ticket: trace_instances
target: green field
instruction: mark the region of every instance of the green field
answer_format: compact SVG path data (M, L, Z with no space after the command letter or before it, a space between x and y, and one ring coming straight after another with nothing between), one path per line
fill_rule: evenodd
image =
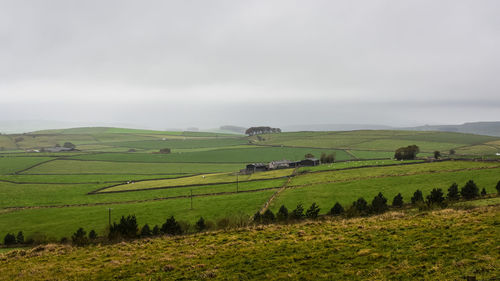
M62 245L41 246L31 250L22 249L0 254L0 280L80 280L97 279L104 280L117 279L192 280L211 279L226 280L231 279L274 280L464 280L464 276L473 276L479 280L495 280L500 272L500 256L498 250L498 215L500 211L498 205L467 210L446 210L415 214L393 212L369 218L342 220L329 218L322 221L288 225L274 225L205 233L180 237L164 237L110 245L95 245L81 248ZM87 223L105 223L105 210L95 210Z
M443 150L445 156L449 148L455 148L459 158L495 157L491 148L486 155L479 154L486 148L499 147L499 138L453 133L390 131L315 132L286 133L248 137L226 134L195 132L170 132L113 128L78 128L74 129L44 131L20 135L0 136L5 145L0 154L0 239L8 232L24 231L27 237L39 233L57 239L70 236L78 227L93 228L102 234L107 225L107 210L112 207L114 220L123 215L136 214L140 222L161 223L169 214L192 224L201 216L214 221L229 216L247 219L260 209L280 189L279 195L272 200L270 207L274 212L283 204L292 210L299 202L308 207L313 201L320 205L321 213L325 213L338 201L347 206L361 196L369 201L381 190L390 202L396 193L401 192L406 203L416 189L424 190L424 195L437 186L445 190L455 181L461 186L471 178L490 194L495 192L494 186L500 179L500 162L464 161L424 162L431 153L421 152L422 159L413 161L392 161L394 147L413 144L422 145L423 151ZM287 159L300 161L308 152L319 158L322 153L334 153L338 162L312 167L305 167L235 176L237 172L249 163ZM18 149L47 147L67 142L72 141L80 151L57 153L22 152ZM150 153L166 147L173 149L171 154ZM191 193L195 209L190 211ZM461 151L471 151L469 155L460 155ZM137 152L124 153L133 147ZM8 144L18 137L17 142Z

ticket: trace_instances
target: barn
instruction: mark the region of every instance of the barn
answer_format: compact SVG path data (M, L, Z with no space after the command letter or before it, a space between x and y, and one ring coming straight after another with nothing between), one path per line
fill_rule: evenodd
M318 166L320 164L320 160L315 158L307 158L305 159L300 161L300 166Z

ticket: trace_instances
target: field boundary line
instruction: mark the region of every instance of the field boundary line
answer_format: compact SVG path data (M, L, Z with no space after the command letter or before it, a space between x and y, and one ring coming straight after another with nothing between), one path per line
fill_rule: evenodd
M295 173L297 169L294 169L294 170L290 176L289 176L287 181L281 186L281 188L276 191L264 204L264 205L258 212L262 214L268 209L270 205L276 197L286 189L288 184L292 181L291 180L295 175ZM253 218L250 219L253 220Z
M39 206L17 206L5 207L0 209L0 215L3 214L12 212L17 211L29 209L42 209L59 208L82 207L89 207L107 205L131 204L138 203L151 202L168 200L177 199L196 197L201 197L216 196L236 194L245 193L251 193L277 189L281 187L279 186L275 187L269 187L257 189L246 190L238 191L231 191L208 193L197 194L189 195L181 195L164 197L136 200L119 201L105 202L87 203L77 204L53 205Z
M225 184L232 184L237 182L233 181L231 182L220 182L200 184L178 185L147 188L131 189L125 190L103 191L102 190L122 185L123 184L118 184L110 186L97 189L86 194L89 195L116 193L132 192L139 191L157 190L161 189L180 188L190 187L205 186L209 186ZM290 176L281 176L283 177L267 178L261 179L257 179L242 181L237 181L240 183L251 182L264 181L282 179ZM141 180L144 181L150 181L148 180Z
M41 165L46 163L58 160L58 158L53 158L55 159L50 159L46 161L43 161L28 167L21 170L17 171L13 173L11 173L15 175L20 174L33 168Z
M433 171L422 172L416 173L412 173L396 175L384 175L364 177L360 177L342 180L338 180L319 182L305 184L299 185L293 185L287 187L289 188L298 188L312 186L322 184L337 183L350 182L364 180L381 178L400 177L419 175L438 174L447 173L451 173L465 171L485 170L492 169L496 169L500 168L500 166L496 166L492 167L488 167L468 168L451 170Z

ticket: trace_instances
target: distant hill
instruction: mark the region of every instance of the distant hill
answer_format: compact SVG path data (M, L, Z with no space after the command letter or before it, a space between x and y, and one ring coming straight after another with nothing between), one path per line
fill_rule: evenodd
M459 125L427 125L415 127L405 128L401 128L405 130L428 131L442 131L451 132L468 133L482 135L496 136L500 136L500 122L469 122L471 123L466 123Z

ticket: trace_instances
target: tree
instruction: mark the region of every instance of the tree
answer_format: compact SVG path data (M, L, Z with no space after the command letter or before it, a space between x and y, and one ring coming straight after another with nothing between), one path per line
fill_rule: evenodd
M22 231L19 231L16 237L16 243L19 244L24 244L25 242L24 236Z
M458 185L455 183L453 183L448 189L447 197L449 201L456 201L460 199L460 194L458 189Z
M305 214L307 218L311 219L315 219L317 218L320 211L320 209L318 205L314 202L313 202L311 206L307 209L306 214Z
M86 233L83 228L80 227L72 236L73 245L74 244L77 246L83 246L87 244L88 244L88 239L86 235Z
M372 208L375 214L376 213L381 213L385 212L388 208L387 204L387 200L380 191L379 193L377 196L376 195L372 201Z
M63 145L64 148L68 148L73 149L77 147L73 144L74 143L69 142L65 142Z
M486 190L485 189L484 187L481 191L481 196L486 196L487 194Z
M96 232L94 231L96 230L91 230L88 235L90 241L92 241L96 240L98 236Z
M322 153L320 158L320 162L323 163L333 163L335 159L335 153L328 154L328 155L324 153Z
M479 190L476 184L471 180L469 180L464 187L462 187L460 192L462 197L469 200L469 199L473 199L479 196Z
M250 136L268 133L281 133L281 129L279 128L273 128L266 126L262 126L258 127L254 127L248 128L244 133Z
M416 190L413 195L411 199L412 204L417 204L419 202L423 202L424 198L423 200L423 195L421 191L420 190Z
M161 231L158 225L156 225L153 227L152 234L156 236L161 234Z
M314 158L314 155L310 153L308 153L303 156L307 159L308 158Z
M205 230L206 228L205 219L204 221L203 217L199 217L201 218L196 222L196 230L199 232L201 232Z
M410 145L410 146L398 148L395 152L395 156L394 157L398 160L411 160L415 159L417 153L418 154L420 152L419 147L415 145Z
M336 202L334 206L331 208L330 213L332 215L342 215L340 214L344 213L344 209L340 203Z
M444 198L442 190L439 188L434 188L428 196L426 197L428 205L436 204L441 205L442 205L445 199Z
M254 215L253 218L253 222L257 224L258 224L262 222L262 216L260 212L261 211L257 211Z
M148 224L146 223L141 229L141 231L140 236L143 237L148 237L152 235L152 232Z
M177 235L182 234L182 230L180 224L175 220L174 216L171 216L171 217L167 219L165 223L162 225L161 230L164 234L175 235Z
M434 157L435 159L439 159L441 156L441 155L440 151L434 151Z
M454 149L450 149L449 151L449 155L455 155L456 151Z
M122 216L119 223L113 223L110 228L109 237L111 239L116 239L120 237L125 238L133 238L137 237L138 229L139 231L137 221L135 215L129 215L126 217Z
M283 204L278 211L277 215L276 216L278 221L284 221L288 220L289 212L288 214L288 210Z
M357 201L354 201L352 207L357 211L359 215L367 215L369 212L369 207L367 202L364 198L360 197Z
M403 205L403 198L401 194L402 193L398 193L393 199L392 204L393 207L401 208Z
M16 244L16 236L15 238L14 234L7 233L4 238L4 245L11 245Z
M500 181L499 181L496 186L497 193L500 194Z
M262 221L267 224L271 223L275 221L275 216L273 212L269 209L267 209L262 216Z
M290 215L291 219L298 220L304 218L304 209L302 204L298 204L296 208L294 209Z

